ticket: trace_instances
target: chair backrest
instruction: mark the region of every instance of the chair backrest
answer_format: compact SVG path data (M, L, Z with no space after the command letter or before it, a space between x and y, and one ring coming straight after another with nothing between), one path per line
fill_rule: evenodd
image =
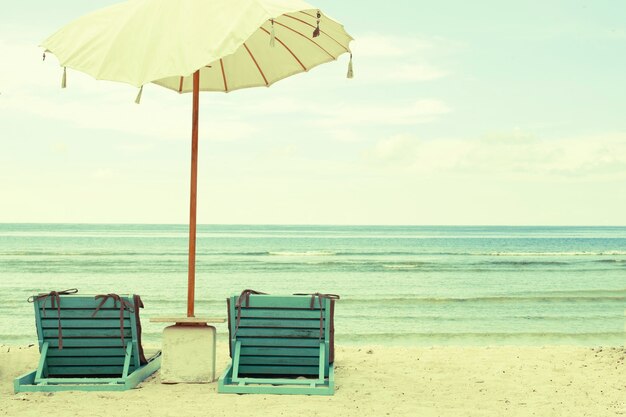
M97 299L93 296L60 295L58 299L51 296L45 297L35 296L34 302L35 314L40 352L47 342L46 366L43 372L43 377L81 377L118 376L122 374L125 362L128 342L132 343L132 349L129 373L140 367L140 329L135 311L138 311L140 301L138 297L124 295L120 298L133 307L133 311L120 308L120 303L109 297L100 307L102 299Z
M230 297L228 301L229 332L231 337L231 356L235 349L235 343L240 342L239 375L314 376L319 375L320 343L324 344L325 372L327 377L329 364L333 362L334 350L334 331L333 327L334 299L321 298L317 297L312 301L312 295L295 296L253 295L248 297L248 303L243 302L240 309L237 305L238 296Z

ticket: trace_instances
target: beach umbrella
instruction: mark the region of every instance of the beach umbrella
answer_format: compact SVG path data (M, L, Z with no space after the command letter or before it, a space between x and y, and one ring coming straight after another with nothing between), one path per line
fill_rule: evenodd
M298 0L130 0L100 10L80 18L62 28L42 43L45 52L54 54L63 68L62 87L67 85L67 68L78 70L98 79L122 82L140 88L135 102L140 103L144 85L152 83L180 93L192 92L192 132L187 317L194 317L198 128L199 91L227 92L248 87L269 86L277 81L298 73L307 71L318 65L335 60L344 53L350 53L347 78L352 78L352 57L349 44L353 38L345 31L342 25L306 2Z

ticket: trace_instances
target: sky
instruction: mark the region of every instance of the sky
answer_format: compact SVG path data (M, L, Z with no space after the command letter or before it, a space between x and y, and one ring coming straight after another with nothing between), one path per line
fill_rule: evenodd
M328 15L342 22L353 37L355 79L346 79L347 56L264 88L201 95L198 197L198 224L532 225L626 225L626 2L620 0L480 1L403 1L309 0ZM178 95L155 85L145 86L140 106L135 104L136 88L99 80L68 69L68 89L60 89L62 71L53 55L43 61L39 42L76 17L116 2L108 0L62 0L55 2L25 0L4 6L0 25L0 222L125 223L188 223L191 95Z

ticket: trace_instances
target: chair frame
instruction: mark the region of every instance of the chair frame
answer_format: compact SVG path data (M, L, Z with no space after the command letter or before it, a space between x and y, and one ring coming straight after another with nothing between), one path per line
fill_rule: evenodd
M232 361L218 380L218 393L225 393L288 394L322 395L333 395L335 386L334 371L334 364L328 362L329 354L330 326L326 325L319 346L318 367L319 371L316 378L304 378L300 379L292 378L262 377L264 378L240 376L240 363L242 347L241 341L237 339L236 329L236 306L237 296L230 298L229 307ZM308 308L311 298L310 296L280 296L250 295L250 306L277 309L296 306ZM330 323L329 316L331 300L323 299L325 323Z
M15 378L14 383L14 392L51 392L76 390L81 391L122 391L134 388L141 382L160 368L161 358L161 351L149 359L147 364L140 365L137 321L134 314L129 314L130 325L132 336L131 340L126 341L125 348L125 356L123 370L119 377L47 377L48 364L50 347L50 342L45 340L40 309L42 301L36 299L34 303L37 332L39 341L40 357L37 369ZM81 299L87 296L61 295L61 305L81 306ZM82 342L72 347L82 347L97 346L98 341L80 340ZM129 374L130 365L135 367L134 371ZM108 300L105 306L112 305L112 300ZM132 301L133 295L124 297ZM63 342L72 344L68 338ZM45 305L50 312L54 309ZM71 320L63 317L62 320ZM47 303L48 299L42 302ZM98 352L94 348L94 353ZM98 358L97 354L94 359Z

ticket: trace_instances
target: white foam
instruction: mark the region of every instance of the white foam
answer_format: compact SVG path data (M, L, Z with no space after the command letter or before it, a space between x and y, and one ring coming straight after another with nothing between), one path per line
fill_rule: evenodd
M331 251L306 251L302 252L288 251L276 251L274 252L268 252L269 255L276 256L332 256L338 253Z
M494 256L528 256L526 257L535 256L626 256L626 251L616 251L594 252L577 252L571 251L573 252L493 252L488 254Z

